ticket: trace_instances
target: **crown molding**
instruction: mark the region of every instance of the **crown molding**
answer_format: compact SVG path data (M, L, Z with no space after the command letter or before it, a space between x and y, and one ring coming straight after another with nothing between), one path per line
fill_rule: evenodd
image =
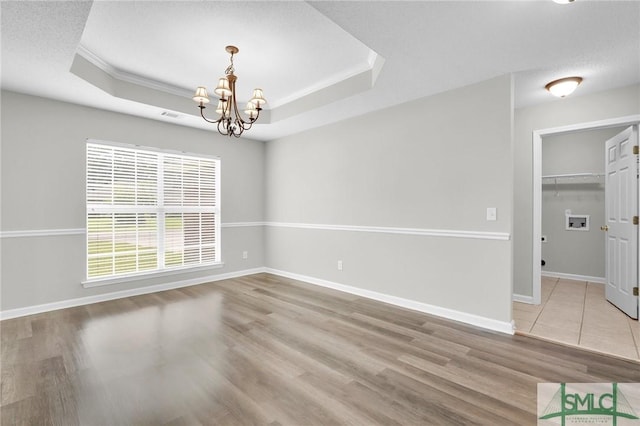
M263 118L260 124L270 124L326 105L371 89L375 84L380 71L384 64L384 58L370 49L366 64L351 68L281 98L269 101L269 108L263 111ZM193 94L193 90L176 86L116 68L85 46L79 45L76 51L76 57L81 58L101 71L113 80L180 97L185 100L190 100ZM148 103L149 101L127 91L118 92L109 87L102 87L97 79L90 73L75 71L71 69L73 73L93 85L99 87L116 97L143 103ZM195 111L188 112L176 106L166 105L149 105L173 110L192 115L197 116Z
M82 45L78 45L77 54L85 59L113 78L133 84L175 95L177 96L190 98L193 94L192 90L172 85L115 68L89 49Z
M335 74L325 79L277 100L268 102L272 110L279 107L299 100L323 90L327 89L346 81L361 74L366 74L370 84L367 90L374 86L377 75L374 71L377 64L385 60L373 50L369 50L369 54L367 60L367 64L351 68Z

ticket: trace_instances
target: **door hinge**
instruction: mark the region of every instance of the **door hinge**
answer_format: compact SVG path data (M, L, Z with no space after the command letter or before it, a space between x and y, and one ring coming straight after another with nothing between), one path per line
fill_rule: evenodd
M640 150L639 146L635 145L637 146L633 146L633 153L634 155L638 155L640 154Z
M638 225L639 223L639 217L637 216L633 216L632 222L634 225Z
M633 296L638 296L639 294L639 288L637 287L633 287Z

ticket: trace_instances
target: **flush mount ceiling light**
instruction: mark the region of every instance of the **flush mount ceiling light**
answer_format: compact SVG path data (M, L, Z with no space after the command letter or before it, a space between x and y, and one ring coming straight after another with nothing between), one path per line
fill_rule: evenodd
M235 85L237 78L234 74L233 56L239 52L238 48L234 46L226 46L226 50L230 55L230 65L226 68L224 77L220 78L214 93L220 97L216 109L216 113L221 114L217 120L207 119L204 114L205 104L210 102L206 87L200 86L196 90L193 100L199 104L200 112L203 119L210 123L217 124L217 129L221 135L239 137L245 130L249 130L254 122L258 119L262 107L266 102L261 88L254 89L252 97L243 111L248 117L247 121L243 119L238 110Z
M582 77L567 77L549 82L545 87L545 89L555 96L560 97L564 97L572 93L582 81Z
M573 2L576 0L553 0L555 3L560 4L568 4Z

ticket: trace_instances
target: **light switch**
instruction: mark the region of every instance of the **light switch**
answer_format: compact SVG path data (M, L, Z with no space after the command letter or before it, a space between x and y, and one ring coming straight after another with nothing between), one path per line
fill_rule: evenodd
M497 219L497 209L495 208L487 208L486 220L489 221L496 221Z

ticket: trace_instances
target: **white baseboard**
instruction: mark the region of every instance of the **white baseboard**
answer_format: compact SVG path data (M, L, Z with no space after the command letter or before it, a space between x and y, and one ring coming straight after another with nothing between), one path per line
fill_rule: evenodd
M594 283L598 283L605 284L607 279L603 277L597 277L581 275L564 273L548 271L542 271L541 275L547 277L564 279L580 281L586 281Z
M517 294L513 294L511 299L515 302L525 303L530 304L534 304L534 300L533 296L528 296Z
M228 279L265 272L265 268L257 268L208 276L156 285L142 287L97 295L78 298L43 304L21 308L0 311L0 320L15 318L34 314L90 304L134 296L158 292L200 284Z
M228 279L265 272L325 287L421 312L508 334L514 334L513 322L504 322L463 312L372 291L312 277L269 268L260 267L252 269L239 271L144 287L61 301L26 307L0 311L0 320L15 318L45 312L85 305L128 297L158 292L200 284Z
M500 321L463 312L415 301L355 287L307 276L269 268L265 268L265 272L329 288L398 306L409 309L465 323L483 328L508 334L514 334L514 326L513 321L509 322Z

